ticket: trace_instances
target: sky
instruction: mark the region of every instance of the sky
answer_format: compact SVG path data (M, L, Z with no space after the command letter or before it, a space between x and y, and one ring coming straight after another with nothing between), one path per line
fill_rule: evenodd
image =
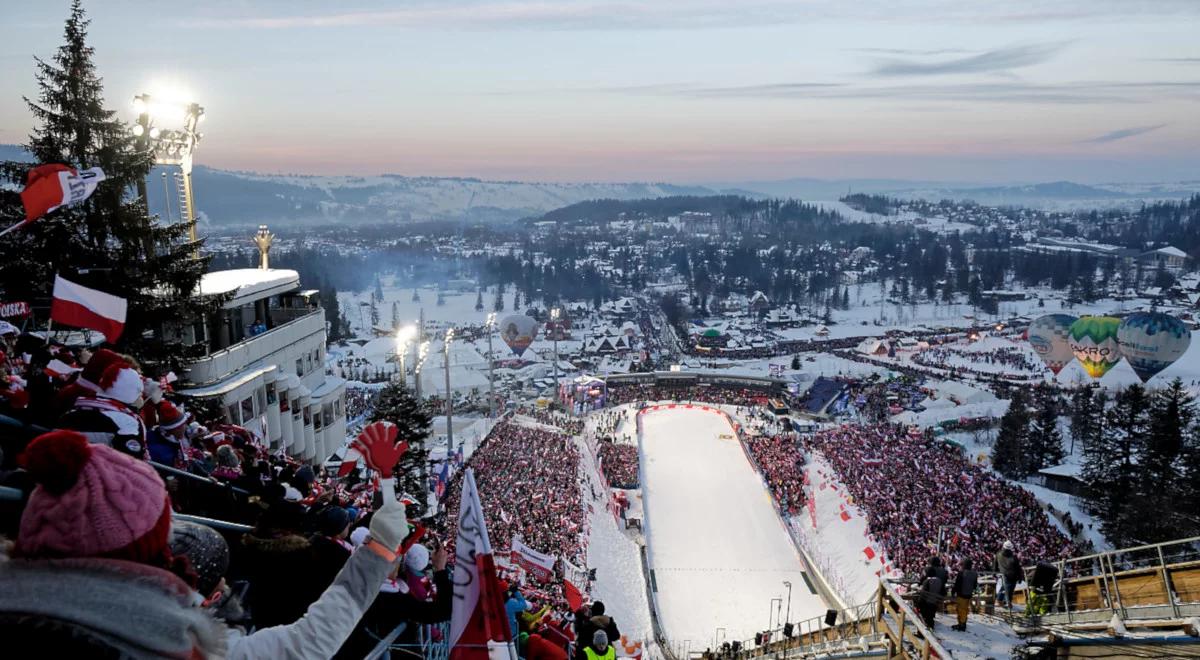
M109 105L131 121L135 93L180 94L203 104L207 114L196 162L220 168L276 173L471 176L497 180L716 183L796 178L875 178L1002 183L1072 180L1084 183L1200 180L1200 0L418 0L362 2L211 0L200 3L88 0L91 40ZM21 97L37 95L32 57L50 57L61 42L68 0L0 1L0 143L23 143L34 122Z

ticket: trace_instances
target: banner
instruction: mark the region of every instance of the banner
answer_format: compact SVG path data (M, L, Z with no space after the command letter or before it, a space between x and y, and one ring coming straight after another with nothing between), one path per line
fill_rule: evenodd
M28 173L26 186L20 194L26 213L26 222L30 222L62 206L81 202L94 192L99 182L105 180L105 174L100 168L96 167L80 171L62 164L47 164L32 168Z
M542 583L548 582L552 579L556 561L555 557L539 552L524 544L519 537L514 537L512 541L512 547L511 551L512 561L520 566Z
M31 310L28 302L20 301L10 302L0 303L0 317L6 318L19 317L25 317L31 315Z
M492 554L492 547L488 538L484 516L472 469L468 468L464 473L455 550L455 563L453 575L453 598L449 640L451 660L484 660L489 658L489 646L497 651L496 656L516 660L516 654Z

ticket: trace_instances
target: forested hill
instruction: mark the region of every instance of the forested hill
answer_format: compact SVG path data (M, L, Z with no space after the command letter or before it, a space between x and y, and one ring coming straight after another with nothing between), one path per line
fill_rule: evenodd
M1083 228L1084 237L1101 242L1110 243L1137 249L1150 245L1172 245L1195 257L1200 257L1200 194L1177 202L1161 202L1147 205L1131 213L1112 212L1093 212L1081 215L1077 225Z
M716 223L726 219L753 219L769 224L792 224L804 222L836 223L842 220L840 214L794 200L756 199L735 195L694 196L689 195L633 200L599 199L573 204L548 212L535 220L540 221L552 221L567 224L593 224L621 220L661 220L687 213L710 214Z

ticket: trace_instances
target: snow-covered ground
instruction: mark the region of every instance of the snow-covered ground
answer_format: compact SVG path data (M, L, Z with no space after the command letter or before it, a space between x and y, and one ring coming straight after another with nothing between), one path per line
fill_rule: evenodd
M865 513L851 502L845 488L837 479L833 470L819 453L813 453L805 467L811 486L806 493L814 505L815 518L808 510L790 521L807 551L822 573L846 604L851 607L866 603L877 592L880 576L899 575L898 571L889 571L883 550L869 538L868 520ZM872 556L864 551L869 548Z
M724 418L711 411L680 408L649 413L643 419L643 460L647 542L656 585L658 613L666 635L675 643L690 642L691 650L711 646L718 627L725 629L726 639L746 639L768 626L763 611L771 608L771 599L786 595L785 580L792 582L791 621L823 615L826 605L806 588L800 559L773 506L768 493Z

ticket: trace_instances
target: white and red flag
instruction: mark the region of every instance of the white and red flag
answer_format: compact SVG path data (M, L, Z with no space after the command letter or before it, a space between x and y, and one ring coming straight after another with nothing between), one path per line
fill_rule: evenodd
M66 325L96 330L104 334L108 343L115 343L121 334L125 323L127 310L127 301L123 298L76 284L56 275L50 316L52 320Z
M26 222L32 221L62 206L81 202L94 192L98 184L106 178L102 169L95 167L79 171L64 164L49 164L36 166L28 172L26 186L20 194L26 213Z
M495 656L516 659L516 654L504 606L504 600L496 570L492 550L472 469L468 468L464 472L455 551L455 564L453 576L453 601L449 640L450 648L450 660L481 660ZM489 657L489 647L495 650Z

